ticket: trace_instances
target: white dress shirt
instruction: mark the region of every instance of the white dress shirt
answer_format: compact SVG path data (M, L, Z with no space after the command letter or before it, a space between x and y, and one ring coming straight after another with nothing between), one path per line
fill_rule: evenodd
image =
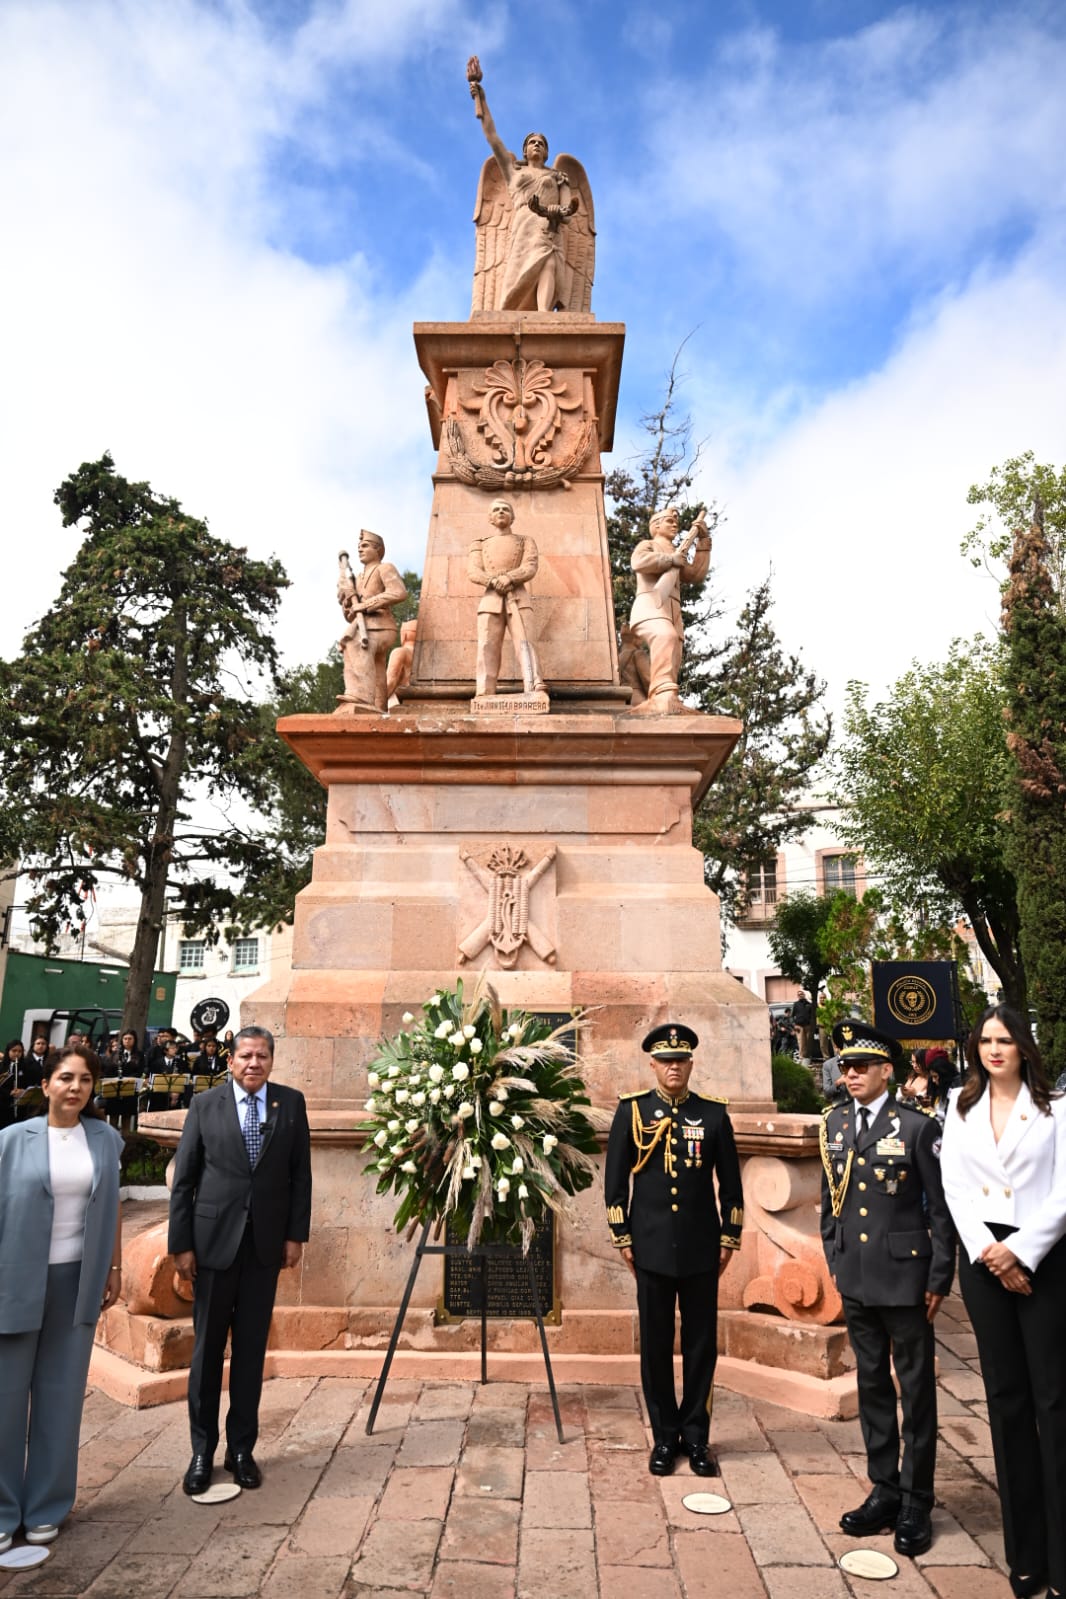
M1066 1233L1066 1098L1052 1099L1050 1115L1038 1110L1024 1082L997 1144L992 1128L990 1097L987 1089L963 1119L957 1112L958 1089L952 1091L943 1131L941 1166L945 1193L954 1223L971 1262L977 1262L984 1247L996 1241L987 1224L996 1223L1018 1228L1005 1242L1024 1267L1034 1271L1048 1252Z

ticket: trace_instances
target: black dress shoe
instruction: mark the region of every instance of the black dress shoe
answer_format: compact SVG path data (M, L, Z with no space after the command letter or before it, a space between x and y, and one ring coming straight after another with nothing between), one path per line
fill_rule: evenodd
M875 1487L862 1505L843 1514L840 1519L841 1529L850 1536L866 1536L895 1528L900 1512L900 1502L898 1498L888 1493L881 1487Z
M912 1558L925 1552L930 1548L932 1541L932 1530L930 1513L927 1509L916 1506L907 1506L900 1511L897 1522L894 1540L894 1547L897 1553Z
M716 1477L720 1475L718 1460L707 1444L699 1444L691 1447L689 1451L689 1458L691 1470L696 1474L705 1477Z
M649 1461L649 1470L651 1474L658 1476L665 1476L673 1473L676 1455L676 1449L673 1444L663 1443L657 1443L652 1450Z
M251 1452L232 1452L227 1450L224 1461L224 1468L232 1473L235 1482L243 1489L258 1489L262 1482L262 1474Z
M183 1479L183 1491L190 1496L202 1494L210 1487L213 1467L212 1460L208 1455L194 1453Z
M1012 1592L1020 1599L1030 1599L1044 1592L1048 1587L1047 1576L1039 1574L1018 1575L1012 1572L1009 1579ZM1049 1590L1050 1595L1054 1596L1054 1590Z

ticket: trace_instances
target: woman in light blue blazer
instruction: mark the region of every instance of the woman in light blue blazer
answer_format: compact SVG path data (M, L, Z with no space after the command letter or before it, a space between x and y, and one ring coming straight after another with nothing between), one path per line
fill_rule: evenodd
M99 1070L96 1055L83 1044L67 1047L49 1060L43 1083L47 1113L0 1131L0 1553L7 1549L21 1524L28 1543L51 1543L75 1501L81 1414L95 1327L99 1314L116 1300L120 1289L121 1239L119 1180L122 1137L90 1108Z

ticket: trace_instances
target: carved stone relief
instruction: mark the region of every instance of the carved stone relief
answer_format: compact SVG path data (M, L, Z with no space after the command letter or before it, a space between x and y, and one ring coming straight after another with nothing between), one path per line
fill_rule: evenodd
M444 435L452 469L460 480L489 490L507 486L551 486L571 479L587 459L595 439L595 419L581 413L584 407L583 396L570 394L568 382L540 360L519 357L512 361L499 360L485 370L480 381L472 383L466 396L459 388L458 411L444 422ZM479 460L479 435L488 449L490 460ZM470 413L478 419L472 426L462 412Z
M460 849L460 859L485 892L487 901L483 918L459 943L458 960L460 965L475 959L490 943L502 970L514 969L523 946L528 946L539 959L550 965L555 964L556 952L553 943L530 917L530 892L554 862L557 848L552 844L536 864L532 865L523 847L499 843L493 847L485 860L480 862L465 848Z

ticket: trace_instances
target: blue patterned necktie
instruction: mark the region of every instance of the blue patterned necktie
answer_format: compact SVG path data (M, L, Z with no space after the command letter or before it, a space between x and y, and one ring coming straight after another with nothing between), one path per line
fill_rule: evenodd
M248 1153L250 1165L254 1168L261 1152L263 1142L258 1109L258 1102L256 1096L248 1095L245 1101L245 1114L243 1128L243 1135Z

